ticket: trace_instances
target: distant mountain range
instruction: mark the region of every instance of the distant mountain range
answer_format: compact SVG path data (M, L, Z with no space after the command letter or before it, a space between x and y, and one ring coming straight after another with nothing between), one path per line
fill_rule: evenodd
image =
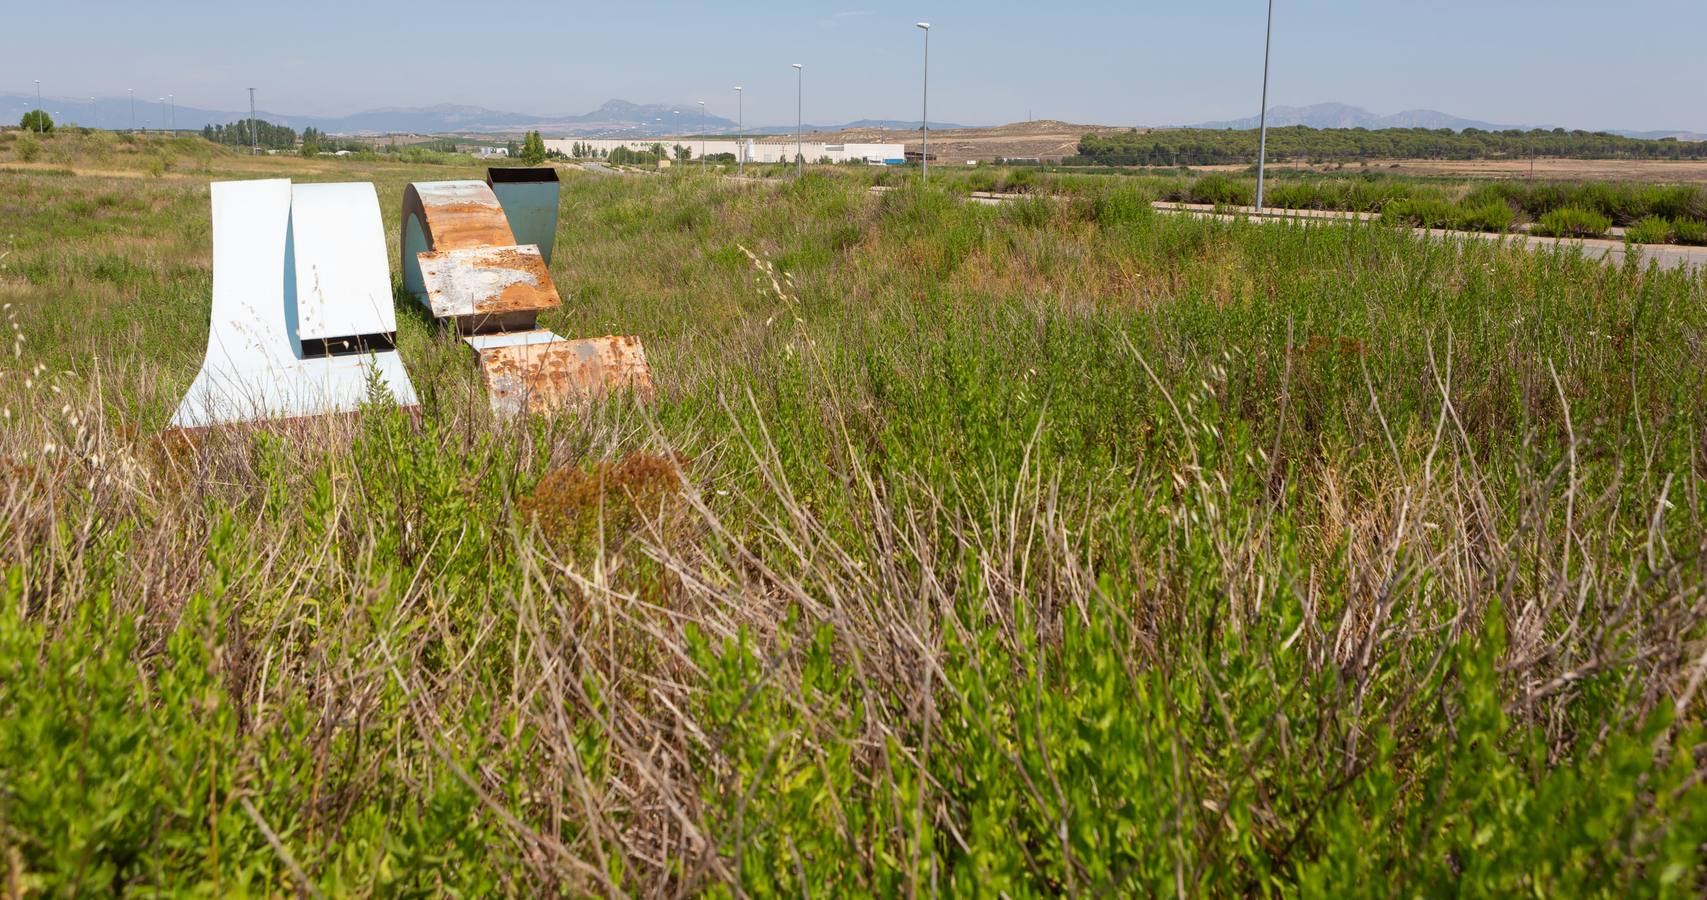
M1326 102L1303 107L1278 106L1269 108L1267 120L1270 127L1304 126L1322 129L1353 128L1377 129L1384 128L1415 128L1463 130L1469 128L1493 131L1517 128L1524 130L1537 126L1504 125L1459 117L1451 114L1429 109L1412 109L1389 115L1380 115L1363 108L1335 102ZM1707 140L1707 134L1672 130L1648 131L1612 130L1608 133L1643 139L1675 138L1694 141ZM1253 129L1259 127L1259 117L1254 115L1246 118L1198 123L1187 127L1236 130Z
M697 104L641 104L615 98L585 114L539 115L495 110L476 106L445 104L423 107L387 107L338 117L297 115L258 108L257 117L299 129L312 127L337 135L371 135L388 133L502 135L537 129L550 137L646 137L700 133L728 134L738 131L737 121L709 114L701 123ZM43 104L56 120L107 128L124 128L135 127L157 129L172 125L181 130L199 130L203 125L229 123L247 117L247 110L215 110L186 106L173 108L152 98L137 98L133 107L129 97L81 98L48 97ZM1271 107L1268 119L1270 126L1304 125L1319 128L1436 128L1500 130L1516 126L1500 125L1421 108L1383 116L1344 103L1324 103L1301 107ZM804 131L837 131L847 129L918 130L920 120L863 119L840 124L805 124ZM36 104L33 95L0 94L0 122L13 123ZM1647 139L1707 140L1707 134L1675 130L1641 131L1614 130L1615 134ZM1241 119L1205 122L1188 127L1216 129L1256 129L1257 116ZM788 134L796 130L794 124L752 125L744 130L754 134ZM935 130L980 127L935 121Z
M654 136L697 133L735 133L737 121L710 114L701 119L697 104L639 104L615 98L586 114L549 116L502 111L475 106L442 104L426 107L386 107L338 117L299 115L257 109L257 118L299 129L313 127L330 134L349 135L404 133L419 134L505 134L537 129L549 136ZM43 104L56 120L107 128L137 128L197 130L208 124L225 124L248 117L248 110L213 110L181 105L175 107L145 98L110 97L91 100L48 97ZM919 129L920 121L865 119L839 125L803 125L804 131L831 131L846 128ZM33 95L0 94L0 120L11 124L37 105ZM793 133L795 125L749 126L745 131L757 134ZM960 128L965 126L938 122L932 128Z

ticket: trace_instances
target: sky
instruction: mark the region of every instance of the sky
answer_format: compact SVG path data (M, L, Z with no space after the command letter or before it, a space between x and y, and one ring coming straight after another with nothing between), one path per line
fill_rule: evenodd
M713 114L736 117L735 84L744 86L748 125L788 124L795 119L795 62L801 62L804 119L822 124L864 118L919 119L925 35L912 24L930 21L930 120L992 125L1035 117L1114 125L1167 125L1254 115L1260 102L1266 0L1011 2L662 2L541 3L346 2L108 2L0 0L0 33L29 34L0 53L0 93L31 93L37 78L48 97L174 96L182 106L244 110L249 86L257 87L261 108L288 114L338 116L368 109L453 103L543 115L584 113L611 99L687 105L704 98ZM1707 131L1706 0L1636 0L1614 5L1572 0L1276 0L1270 105L1346 102L1383 114L1424 107L1499 124Z

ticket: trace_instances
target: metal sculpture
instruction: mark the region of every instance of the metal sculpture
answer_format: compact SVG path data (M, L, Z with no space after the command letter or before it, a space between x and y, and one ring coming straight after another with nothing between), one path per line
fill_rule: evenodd
M170 421L173 427L196 429L247 421L308 417L356 410L373 396L372 388L382 384L396 403L413 407L417 397L395 348L395 315L377 196L369 183L292 185L288 178L214 183L211 187L213 255L213 284L208 348L202 367Z
M571 341L537 326L538 313L562 305L548 268L557 219L558 181L551 169L493 169L486 180L412 183L405 190L401 229L403 283L436 317L460 333L474 352L494 410L501 414L552 411L567 404L623 389L648 398L654 390L640 339L623 335Z

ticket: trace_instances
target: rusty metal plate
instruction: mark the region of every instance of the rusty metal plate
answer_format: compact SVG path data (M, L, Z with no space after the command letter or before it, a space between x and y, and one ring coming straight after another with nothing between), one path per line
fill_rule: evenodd
M421 217L429 248L439 251L473 247L514 245L516 241L500 201L490 187L483 181L457 181L412 183L405 189L404 218L413 212Z
M532 245L519 246L483 247L424 253L418 255L428 305L436 319L455 318L463 332L531 329L538 311L559 307L562 303L538 248Z
M619 391L631 391L641 399L650 400L655 392L642 344L637 336L609 336L590 339L566 340L545 329L518 333L471 336L464 339L474 348L493 410L501 415L550 412L573 403L583 402Z
M411 182L405 189L401 219L401 257L405 289L418 296L424 293L417 255L423 252L485 247L505 247L517 244L500 201L484 181Z

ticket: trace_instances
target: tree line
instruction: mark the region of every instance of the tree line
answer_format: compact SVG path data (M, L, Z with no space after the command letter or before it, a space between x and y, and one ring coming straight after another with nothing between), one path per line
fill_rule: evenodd
M257 146L277 150L290 150L296 147L298 135L294 129L284 125L277 125L263 120L246 118L233 123L221 125L210 124L203 127L201 134L206 140L225 145L247 147L251 145L251 128L253 128L253 141Z
M1300 125L1268 129L1268 159L1320 162L1380 159L1435 159L1460 160L1503 158L1657 159L1707 159L1707 142L1637 139L1602 132L1556 129L1486 131L1479 129L1316 129ZM1153 166L1255 163L1258 151L1258 130L1218 130L1186 128L1111 134L1087 134L1078 143L1078 154L1063 161L1070 165L1142 165Z

